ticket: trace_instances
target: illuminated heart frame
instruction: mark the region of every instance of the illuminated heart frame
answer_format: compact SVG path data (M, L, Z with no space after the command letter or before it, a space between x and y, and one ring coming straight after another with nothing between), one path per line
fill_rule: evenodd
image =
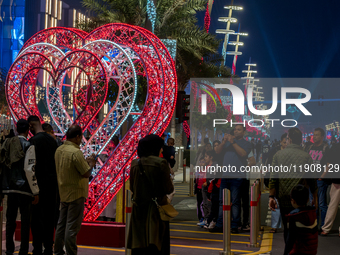
M123 174L125 170L125 179L129 178L131 161L137 157L136 152L139 139L149 134L162 134L168 125L172 117L177 95L177 80L174 62L165 46L156 36L146 29L131 25L114 23L102 26L89 33L78 29L57 27L43 30L31 37L24 45L20 53L9 70L6 82L6 97L12 116L15 121L33 114L38 116L42 119L36 103L36 86L39 70L44 69L49 75L46 81L46 99L52 120L58 127L61 133L65 134L68 127L75 123L80 125L84 131L88 130L91 136L87 141L84 137L82 149L86 155L106 151L110 157L103 163L101 161L98 170L89 186L89 196L86 202L84 214L84 221L92 221L97 218L123 185ZM146 77L148 84L148 92L143 111L113 152L109 150L110 140L129 115L135 102L137 90L137 75L142 75ZM113 77L119 86L118 97L114 106L101 123L95 118L104 104L108 90L108 82ZM62 99L62 90L64 86L71 86L73 93L73 105L76 117L73 121L68 114ZM70 79L73 70L78 70L69 85L65 84L66 78Z

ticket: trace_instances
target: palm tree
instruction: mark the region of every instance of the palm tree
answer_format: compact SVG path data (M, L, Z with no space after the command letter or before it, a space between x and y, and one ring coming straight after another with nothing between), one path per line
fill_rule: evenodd
M197 25L196 12L206 10L207 0L158 0L156 5L157 13L155 23L154 32L159 38L166 39L177 39L176 65L178 80L178 90L184 90L190 78L197 77L215 77L219 76L226 77L230 77L230 69L226 68L220 69L217 64L222 58L217 54L217 49L220 43L214 35L208 33ZM120 22L144 27L147 19L147 0L83 0L83 6L96 15L88 21L78 22L78 28L82 29L86 31L91 31L95 28L108 23Z

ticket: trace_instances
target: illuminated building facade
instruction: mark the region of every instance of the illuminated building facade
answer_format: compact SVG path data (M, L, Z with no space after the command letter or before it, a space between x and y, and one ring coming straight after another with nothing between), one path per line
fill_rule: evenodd
M73 27L75 26L77 20L86 19L86 13L81 4L81 0L2 0L0 3L0 67L8 70L18 54L25 41L39 31L46 28L58 26Z

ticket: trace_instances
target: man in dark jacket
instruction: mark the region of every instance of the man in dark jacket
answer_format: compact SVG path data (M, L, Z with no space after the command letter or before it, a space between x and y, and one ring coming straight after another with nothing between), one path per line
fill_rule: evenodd
M2 173L2 182L3 194L7 194L6 228L6 254L14 254L15 248L13 237L16 227L16 221L18 209L20 209L21 219L21 242L19 255L28 255L29 245L30 221L30 214L31 204L37 204L39 199L38 198L39 190L35 176L34 167L35 161L34 146L31 146L27 139L29 128L28 122L21 118L17 123L17 131L19 135L12 138L7 138L1 150L1 162L3 162ZM25 159L25 155L30 155Z
M32 206L32 222L33 248L34 246L33 255L43 255L42 246L44 243L44 255L53 255L53 243L55 219L55 207L57 195L57 181L56 168L54 156L57 148L57 144L54 138L43 130L39 117L35 116L30 116L28 119L30 130L34 136L29 140L31 144L35 146L36 162L36 166L35 168L37 181L40 189L39 202L37 205Z

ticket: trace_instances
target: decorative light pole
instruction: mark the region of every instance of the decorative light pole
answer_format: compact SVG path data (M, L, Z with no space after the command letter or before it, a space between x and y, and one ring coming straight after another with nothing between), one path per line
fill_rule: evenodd
M223 57L223 59L221 63L221 66L224 66L225 64L227 52L227 47L229 40L229 34L234 33L236 32L234 30L230 30L230 24L232 23L236 23L237 21L237 19L232 17L232 14L233 10L243 10L243 7L233 5L233 0L231 1L231 5L228 5L223 8L228 9L229 9L229 13L228 17L222 17L217 20L226 23L226 29L218 29L217 28L216 33L221 34L225 34L222 53Z
M248 63L244 65L247 67L247 70L242 70L242 73L244 73L247 75L244 77L240 78L246 80L246 82L242 84L245 85L244 93L246 97L247 95L247 90L248 86L253 88L253 92L252 97L255 102L257 102L254 106L255 108L259 110L263 109L263 110L267 109L267 106L261 103L259 103L264 101L263 92L261 91L263 88L258 86L255 82L259 82L261 80L255 78L252 74L257 74L257 71L252 69L253 68L257 66L257 64L253 63L251 63L251 58L250 58ZM267 135L266 129L262 127L257 127L257 129L261 131L264 135ZM245 115L246 120L251 118L250 113L248 110L248 114ZM264 120L268 118L268 116L263 116L262 120L264 121ZM267 128L271 126L266 124Z
M235 46L235 51L233 51L227 52L227 55L234 55L234 57L232 67L232 74L233 76L236 72L236 65L237 59L239 55L242 55L242 52L238 51L238 47L244 45L244 43L239 41L240 36L248 36L248 33L243 33L237 32L235 33L230 33L231 35L235 35L237 36L236 41L232 41L228 42L228 45L232 45Z

